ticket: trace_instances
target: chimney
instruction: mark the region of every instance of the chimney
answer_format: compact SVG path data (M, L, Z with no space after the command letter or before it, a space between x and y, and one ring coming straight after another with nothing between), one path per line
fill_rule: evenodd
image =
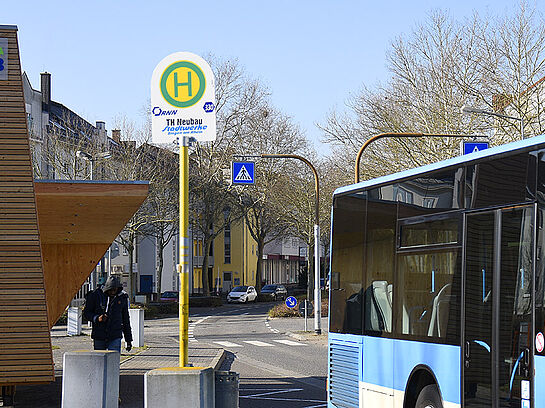
M101 144L106 145L107 145L107 134L106 130L105 123L104 121L96 121L96 132L99 140Z
M47 72L44 72L40 74L41 76L41 82L42 104L42 109L47 112L51 111L50 110L51 96L51 74Z
M120 135L121 131L118 129L113 129L112 132L112 138L115 142L120 143Z

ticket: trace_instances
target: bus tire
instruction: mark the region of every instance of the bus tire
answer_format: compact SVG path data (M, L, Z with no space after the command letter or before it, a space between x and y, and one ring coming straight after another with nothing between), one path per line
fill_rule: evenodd
M418 396L416 403L415 408L443 408L442 400L439 394L439 390L435 384L431 384L422 388Z

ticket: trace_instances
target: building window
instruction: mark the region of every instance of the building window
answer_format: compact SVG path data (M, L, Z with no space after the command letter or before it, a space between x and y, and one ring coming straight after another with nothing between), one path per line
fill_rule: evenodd
M230 264L231 262L231 233L230 224L226 224L224 231L224 263L226 264Z

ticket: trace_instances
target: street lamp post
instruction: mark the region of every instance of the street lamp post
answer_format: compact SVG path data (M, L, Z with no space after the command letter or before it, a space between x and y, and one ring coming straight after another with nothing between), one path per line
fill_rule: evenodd
M360 179L359 172L360 174L360 163L361 157L365 149L373 142L382 138L386 138L390 137L395 138L421 138L425 137L440 138L450 138L469 137L466 135L440 134L413 133L412 133L383 133L371 137L363 144L358 153L356 157L355 164L355 183L359 183Z
M497 117L505 119L515 120L520 122L520 131L522 139L525 139L524 128L524 121L522 117L515 117L502 114L468 106L465 105L461 107L461 113L468 114L480 114Z
M76 157L77 157L90 162L90 180L92 181L94 177L94 165L97 160L106 160L111 158L111 152L107 151L99 153L94 156L82 150L76 151ZM97 275L96 268L92 271L91 286L92 290L96 289L96 280L97 282L96 273ZM108 250L109 257L108 258L108 263L109 275L111 271L111 247ZM103 263L101 260L101 266ZM102 260L105 258L103 256ZM103 266L100 267L103 269Z
M321 334L321 302L320 279L320 239L319 216L319 180L317 171L310 161L301 156L293 154L261 154L260 158L290 158L300 160L310 167L313 173L315 181L315 214L314 237L315 246L314 247L314 256L315 260L314 265L315 278L314 287L314 302L315 306L314 321L315 334Z

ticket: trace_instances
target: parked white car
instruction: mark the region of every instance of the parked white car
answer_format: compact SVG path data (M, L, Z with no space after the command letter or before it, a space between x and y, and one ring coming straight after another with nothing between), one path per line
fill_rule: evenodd
M231 290L227 297L227 302L238 302L243 303L255 301L257 297L257 293L256 289L252 286L238 286Z

